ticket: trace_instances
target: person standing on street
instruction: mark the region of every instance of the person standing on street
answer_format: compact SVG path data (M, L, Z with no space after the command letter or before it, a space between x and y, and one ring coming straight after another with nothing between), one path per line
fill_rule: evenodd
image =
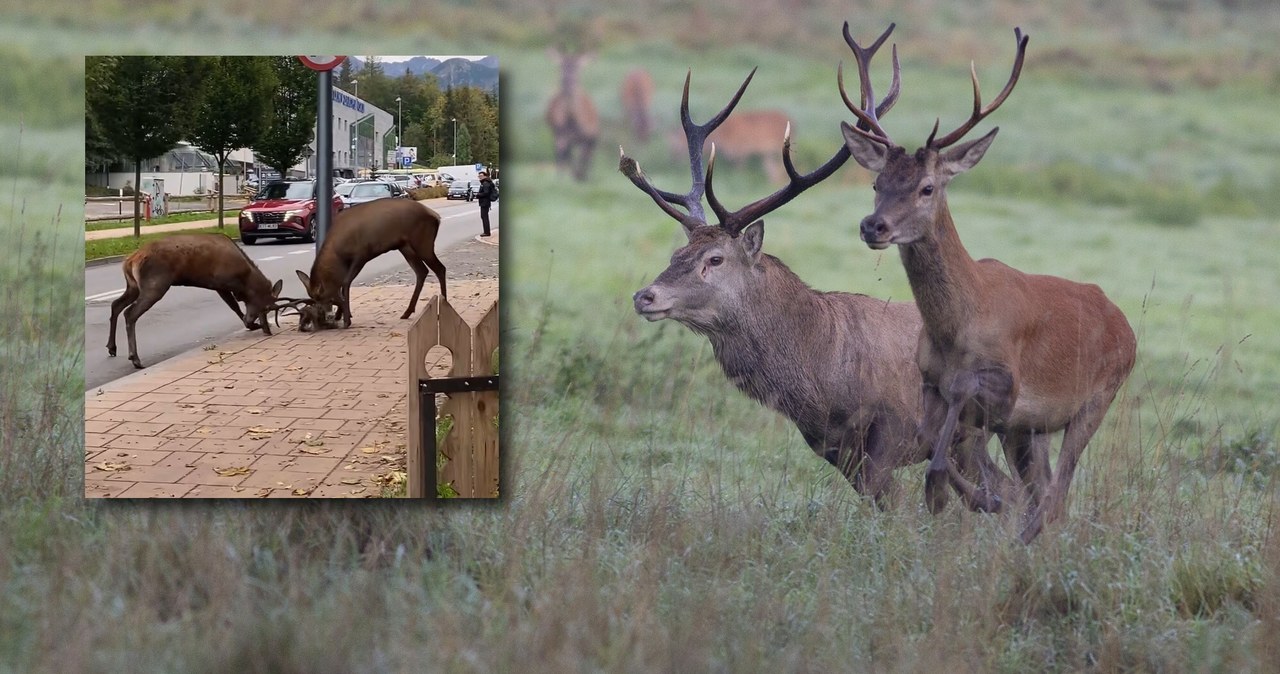
M498 199L498 189L489 177L487 172L481 171L478 175L480 181L480 185L477 195L479 202L481 219L483 228L483 232L480 236L487 237L491 235L491 231L489 217L489 211L492 202Z

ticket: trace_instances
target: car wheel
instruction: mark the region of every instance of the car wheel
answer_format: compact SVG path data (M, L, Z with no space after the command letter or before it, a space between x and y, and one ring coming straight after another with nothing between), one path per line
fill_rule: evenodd
M241 234L241 239L242 243L247 246L250 245L254 245L257 241L256 237Z
M310 221L307 233L303 238L304 243L314 243L316 240L318 232L318 224L317 219L313 216Z

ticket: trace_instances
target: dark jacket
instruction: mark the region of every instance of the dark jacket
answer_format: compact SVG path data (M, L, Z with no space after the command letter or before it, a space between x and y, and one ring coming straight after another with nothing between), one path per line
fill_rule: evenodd
M484 178L480 180L480 186L476 196L480 201L485 202L493 201L496 190L492 179L488 178Z

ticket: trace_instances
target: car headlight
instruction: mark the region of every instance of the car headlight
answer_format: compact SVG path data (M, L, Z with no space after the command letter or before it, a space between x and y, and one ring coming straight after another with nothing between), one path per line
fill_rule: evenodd
M287 210L283 219L287 220L292 219L296 217L300 217L304 214L304 210Z

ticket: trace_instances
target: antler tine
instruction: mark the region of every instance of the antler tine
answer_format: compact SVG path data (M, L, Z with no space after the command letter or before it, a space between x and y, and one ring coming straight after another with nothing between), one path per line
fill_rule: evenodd
M842 166L851 156L846 144L841 143L835 154L824 164L810 173L802 175L796 170L791 155L791 142L790 123L788 123L783 139L783 162L789 177L788 184L775 192L732 213L724 212L722 207L717 208L717 202L711 201L721 222L721 226L732 234L736 235L756 220L784 205L807 189L827 178ZM708 171L707 192L710 201L712 195L710 173Z
M896 103L900 90L900 67L895 44L892 49L893 75L889 92L878 105L875 101L869 70L870 61L897 25L892 23L868 48L861 47L853 38L846 21L843 30L845 40L853 52L859 73L861 101L860 105L854 105L850 99L844 86L843 71L843 63L839 63L837 75L838 87L843 101L860 122L853 128L863 135L886 145L892 145L892 141L879 123L879 118L889 110Z
M689 109L689 96L691 81L691 69L686 75L680 109L681 121L687 140L692 181L689 193L680 194L660 189L654 186L643 173L635 160L627 156L620 146L619 170L638 187L649 195L663 211L678 221L688 231L707 224L702 202L706 187L703 165L703 148L707 138L713 130L722 124L739 102L757 70L753 68L730 101L722 110L705 123L699 125L693 121ZM719 203L713 203L713 208L719 207ZM683 213L677 206L685 208Z
M620 146L620 155L619 170L635 185L651 197L661 210L681 224L687 232L704 224L705 219L701 212L701 204L697 203L697 209L692 208L684 197L663 191L656 188L643 173L635 159L628 157ZM682 212L673 205L673 203L685 206L688 212Z
M925 146L937 149L945 148L960 140L982 120L996 110L1010 94L1019 78L1024 61L1029 35L1024 34L1019 28L1014 28L1017 53L1010 78L1001 92L991 103L984 107L982 106L980 89L975 66L971 61L971 78L974 98L973 109L968 120L955 130L935 141L932 133ZM935 134L937 126L935 123Z

